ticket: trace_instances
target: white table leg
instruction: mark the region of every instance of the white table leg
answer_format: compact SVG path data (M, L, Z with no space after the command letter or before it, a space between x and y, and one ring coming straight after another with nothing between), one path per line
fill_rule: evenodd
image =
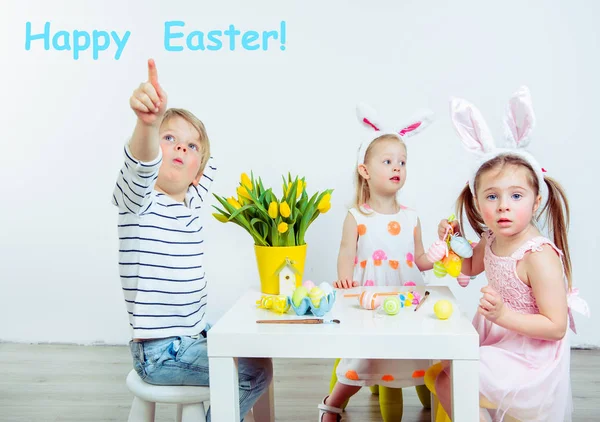
M451 364L452 415L452 421L476 422L479 421L479 364L478 360L453 360Z
M257 422L275 422L274 399L274 381L272 381L269 386L267 390L263 392L263 393L254 406L253 411L254 416Z
M237 365L234 357L210 357L209 362L210 400L211 420L221 422L240 422L239 394L239 386Z
M436 422L436 417L438 404L437 397L432 393L430 393L431 407L430 412L430 416L431 422ZM429 362L429 367L433 366L437 361L431 360Z

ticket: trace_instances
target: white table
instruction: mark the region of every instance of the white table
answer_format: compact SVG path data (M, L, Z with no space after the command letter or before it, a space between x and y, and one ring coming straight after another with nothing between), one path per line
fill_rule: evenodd
M209 331L208 351L210 370L211 420L222 422L236 422L240 421L238 399L238 378L235 357L309 358L368 358L450 360L453 374L452 385L453 421L467 422L479 420L479 381L478 370L479 348L478 336L469 319L461 313L456 300L449 287L418 287L420 293L427 289L432 293L418 311L414 312L414 306L402 309L398 315L390 316L359 308L357 298L343 298L344 294L360 291L356 289L337 292L337 299L334 309L323 317L341 319L341 324L294 325L288 324L256 324L257 319L299 318L292 311L282 316L256 307L256 302L261 296L259 289L247 291L220 320ZM449 299L454 305L454 314L447 320L440 320L433 314L433 306L439 299ZM328 385L322 385L324 397L328 391Z

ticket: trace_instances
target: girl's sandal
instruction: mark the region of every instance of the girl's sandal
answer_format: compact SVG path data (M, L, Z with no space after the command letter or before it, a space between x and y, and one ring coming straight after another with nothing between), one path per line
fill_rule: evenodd
M326 396L321 404L318 405L319 413L319 415L318 422L322 422L322 419L325 414L336 414L337 418L336 419L337 422L341 422L341 415L343 411L343 409L326 405L325 403L326 399L330 396Z

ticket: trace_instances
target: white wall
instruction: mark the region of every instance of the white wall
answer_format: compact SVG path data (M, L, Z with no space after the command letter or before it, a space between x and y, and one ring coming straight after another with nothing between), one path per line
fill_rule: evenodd
M507 97L522 83L530 86L538 119L532 150L544 167L564 184L569 195L573 220L570 234L575 282L594 311L590 320L577 316L580 335L573 336L573 345L600 345L598 285L594 263L600 254L596 221L600 203L596 190L599 149L597 131L600 66L597 23L600 4L594 1L453 1L255 1L251 2L145 1L118 2L12 1L4 8L0 21L2 93L0 97L2 204L0 208L0 340L24 342L126 343L129 333L117 267L117 211L110 203L113 185L122 162L122 146L134 127L134 115L128 107L129 94L146 76L146 58L154 57L171 106L189 108L205 121L222 169L212 191L230 196L242 171L252 170L270 184L280 185L282 172L305 175L310 190L334 188L332 211L316 220L308 234L307 279L333 281L336 275L336 258L345 207L352 194L351 174L361 133L353 112L356 101L365 101L378 108L387 119L408 117L417 107L428 106L438 114L438 122L410 144L408 181L403 193L407 204L420 210L426 245L434 241L437 222L452 211L453 201L467 179L466 157L448 119L448 97L463 96L478 104L496 135L501 136L501 119ZM217 319L247 286L258 284L251 238L236 225L222 225L210 217L205 225L211 246L207 255L211 280L210 318ZM286 51L275 45L266 51L200 51L166 52L163 46L163 23L169 20L183 20L190 30L222 29L233 23L240 29L272 30L284 19L287 24ZM36 33L50 20L52 32L62 29L132 31L120 60L114 60L114 46L93 60L88 50L76 62L69 51L44 51L39 40L25 51L25 22L30 21ZM484 278L463 289L449 280L464 309L472 316Z

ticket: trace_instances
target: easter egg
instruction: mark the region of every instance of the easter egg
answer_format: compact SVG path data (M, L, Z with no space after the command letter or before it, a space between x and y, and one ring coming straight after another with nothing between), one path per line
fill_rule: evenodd
M314 307L319 307L321 299L321 298L325 296L323 290L318 287L313 287L310 291L308 295Z
M468 276L461 273L457 278L458 284L462 287L467 287L470 281L471 277Z
M302 301L308 294L308 290L303 286L298 286L294 291L292 297L292 301L295 307L299 307Z
M449 252L448 256L443 259L442 262L446 270L449 275L455 278L459 276L462 268L462 259L458 255L453 252Z
M333 292L333 288L330 283L324 282L317 286L323 291L325 295L328 295L332 293Z
M452 236L450 242L450 246L453 252L457 254L460 258L468 258L472 257L473 253L473 248L465 238L460 236Z
M371 310L378 308L382 303L386 296L381 296L374 292L370 291L363 291L359 297L359 304L362 308L366 309Z
M447 272L447 271L442 261L438 261L434 263L433 270L435 276L439 278L446 276Z
M448 251L447 246L445 241L438 240L432 244L429 248L426 254L427 259L431 262L434 263L440 260L447 255Z
M440 300L435 303L434 308L434 312L437 317L442 320L448 319L452 314L453 312L453 307L451 302L447 300Z
M383 302L383 308L385 312L389 315L396 315L399 311L401 306L400 304L400 300L398 296L390 296L392 297L387 297Z
M315 285L314 282L310 280L307 280L302 283L302 285L309 291L316 286Z

